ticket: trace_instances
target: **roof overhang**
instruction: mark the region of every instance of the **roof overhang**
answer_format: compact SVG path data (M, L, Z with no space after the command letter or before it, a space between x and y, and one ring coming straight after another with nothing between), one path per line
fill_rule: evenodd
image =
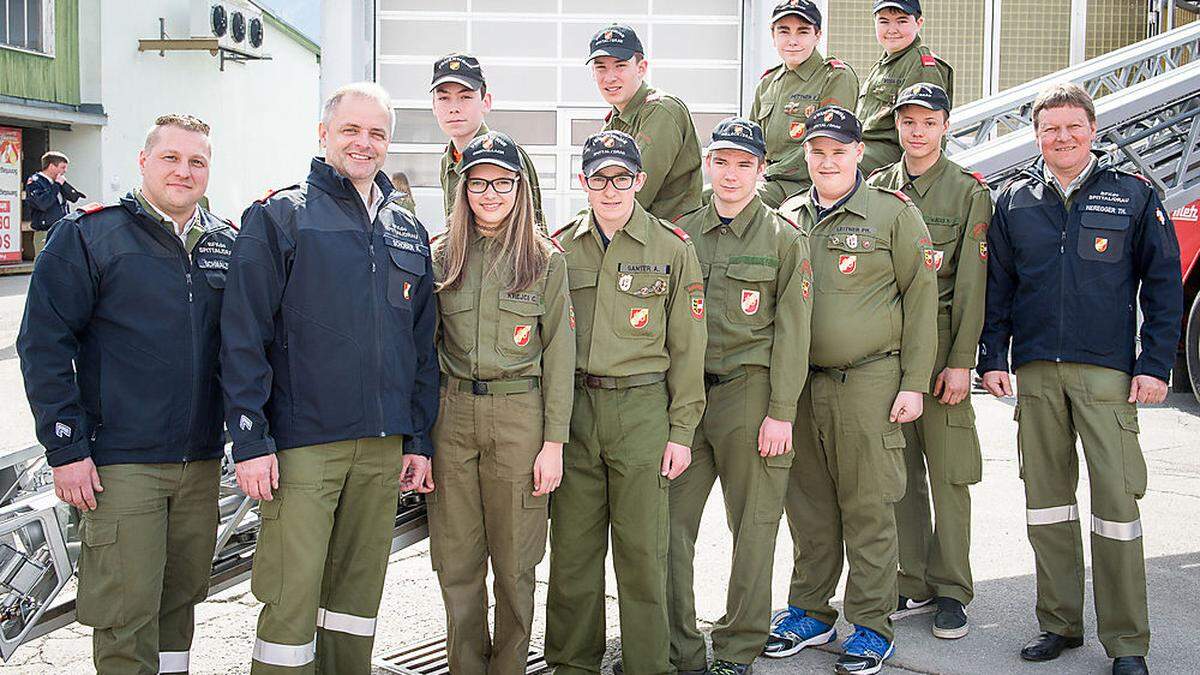
M106 126L108 119L101 104L81 104L75 105L0 95L0 121L11 123L30 123L34 126L40 126L48 128L69 129L71 125Z

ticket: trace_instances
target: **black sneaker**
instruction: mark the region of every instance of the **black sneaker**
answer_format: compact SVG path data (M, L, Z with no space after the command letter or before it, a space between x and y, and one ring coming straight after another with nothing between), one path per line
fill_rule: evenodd
M932 632L935 637L943 639L958 639L967 635L969 631L969 625L963 604L955 599L946 597L938 597L936 603L937 607L932 626Z
M740 664L718 659L714 661L712 665L705 673L705 675L750 675L753 667L749 664Z
M928 613L935 611L934 598L922 600L915 600L901 595L898 599L897 610L889 616L894 621L902 619L911 616Z

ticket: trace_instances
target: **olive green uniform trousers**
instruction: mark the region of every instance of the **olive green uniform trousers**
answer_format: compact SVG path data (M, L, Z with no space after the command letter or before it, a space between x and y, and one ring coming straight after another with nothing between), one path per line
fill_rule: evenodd
M641 675L663 675L670 672L666 579L668 543L668 479L661 475L661 462L668 438L668 396L665 381L652 384L616 389L576 387L569 442L564 449L564 477L551 502L551 566L547 613L546 660L556 667L556 674L598 673L605 648L605 560L611 530L621 630L622 657L626 673Z
M678 670L703 670L707 664L704 636L697 627L694 594L694 553L704 507L716 480L720 479L729 530L733 536L733 559L727 587L726 613L713 626L712 637L715 658L749 665L761 653L770 629L771 580L775 546L793 453L764 458L758 452L758 433L768 408L771 389L767 368L749 367L739 375L707 387L707 410L695 437L691 466L670 484L670 534L668 588L672 632L671 663ZM704 584L716 581L711 578L703 578Z
M1017 369L1018 407L1018 447L1026 495L1028 535L1035 553L1037 586L1036 612L1040 629L1071 637L1083 636L1084 578L1085 574L1079 513L1075 495L1079 472L1076 436L1081 440L1088 469L1092 512L1090 521L1093 581L1099 638L1110 658L1146 655L1150 643L1141 520L1137 501L1146 493L1147 470L1138 440L1139 430L1135 405L1127 402L1131 377L1122 371L1087 364L1034 361Z
M844 606L847 619L853 624L869 628L891 641L893 632L890 616L896 604L898 560L894 504L902 498L905 490L904 437L899 424L888 420L900 383L899 360L893 356L841 371L814 371L800 401L794 440L795 455L785 503L796 555L788 603L825 623L834 624L839 613L830 604L843 568L843 544L850 566Z
M350 440L286 449L278 453L280 484L271 501L260 501L261 530L254 558L251 590L265 606L259 616L251 672L257 674L286 673L368 674L371 669L370 661L378 610L390 551L399 493L398 481L402 464L402 439L398 435Z
M533 466L543 442L543 399L540 389L532 388L529 380L490 382L491 395L473 395L468 382L443 376L439 417L432 435L437 451L433 460L435 491L427 495L432 565L437 572L446 609L448 662L451 672L464 674L523 675L526 670L534 604L535 568L545 554L549 495L533 496ZM495 613L495 640L489 636L486 578L489 559L494 573Z
M119 464L98 467L103 492L96 493L97 508L82 513L77 616L80 623L93 627L94 663L98 674L145 674L187 672L194 627L194 606L207 598L217 531L220 459L195 462L154 464Z

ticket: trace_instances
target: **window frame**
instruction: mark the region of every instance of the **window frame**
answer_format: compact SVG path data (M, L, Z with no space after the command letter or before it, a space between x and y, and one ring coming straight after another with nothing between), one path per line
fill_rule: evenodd
M0 42L0 49L47 58L55 58L55 26L56 4L55 0L40 0L42 43L44 49L40 51L11 44L7 42ZM27 11L29 7L29 0L0 0L0 21L4 22L5 30L7 30L8 20L8 15L11 5L16 2L23 3ZM28 13L26 19L26 31L28 31Z

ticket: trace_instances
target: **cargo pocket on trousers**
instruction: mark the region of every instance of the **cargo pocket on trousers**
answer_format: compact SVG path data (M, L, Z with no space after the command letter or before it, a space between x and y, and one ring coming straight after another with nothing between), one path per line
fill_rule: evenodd
M795 452L788 452L784 454L763 458L763 474L762 481L755 493L754 516L755 522L765 524L779 521L783 514L784 495L786 488L788 475L795 456Z
M277 490L272 501L260 500L259 505L260 527L256 549L254 556L251 589L254 596L260 601L266 604L275 604L280 601L282 589L282 537L278 521L283 504L280 492Z
M119 547L117 543L119 524L116 520L102 520L84 518L81 537L81 557L78 570L79 577L76 604L76 615L80 623L95 628L108 628L122 624L124 608L123 596L125 563L121 559Z
M530 492L523 492L522 497L522 511L519 525L523 531L519 542L521 547L519 563L522 569L528 569L534 567L543 560L546 548L548 513L550 494L535 496Z
M439 491L435 490L424 495L426 507L428 526L430 531L429 538L429 543L431 566L434 571L440 570L442 562L440 529L443 525Z
M1139 427L1136 411L1119 410L1114 413L1121 430L1121 444L1124 469L1126 492L1138 499L1144 496L1147 488L1147 467L1138 441Z
M658 521L657 525L658 533L658 558L665 562L668 556L669 534L669 521L668 512L670 479L658 473L659 496ZM659 470L655 468L650 470Z
M883 448L883 459L876 471L880 479L880 495L883 502L888 503L895 503L902 499L906 490L906 477L904 457L904 450L906 443L901 429L897 428L883 434L882 440Z
M953 485L970 485L980 482L982 465L981 452L975 425L975 414L969 404L964 402L963 406L948 410L945 455L946 481Z
M1022 444L1022 432L1020 424L1021 410L1019 401L1014 408L1013 420L1018 423L1017 436L1017 445L1018 475L1020 479L1024 479L1023 453Z

